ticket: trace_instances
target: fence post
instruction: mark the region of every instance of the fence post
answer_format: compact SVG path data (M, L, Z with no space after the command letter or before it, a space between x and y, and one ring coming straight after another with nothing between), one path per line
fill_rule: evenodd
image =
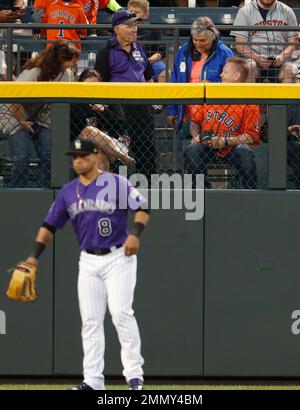
M7 69L7 77L8 81L12 81L13 77L13 37L12 32L13 34L13 29L11 28L7 28L7 51L6 55Z
M70 104L62 103L52 103L52 146L51 153L52 151L51 170L51 188L59 188L70 180L70 170L68 164L68 160L65 154L68 151L70 142Z
M271 105L269 108L269 123L268 144L269 148L268 155L268 189L281 189L283 190L287 188L287 105Z

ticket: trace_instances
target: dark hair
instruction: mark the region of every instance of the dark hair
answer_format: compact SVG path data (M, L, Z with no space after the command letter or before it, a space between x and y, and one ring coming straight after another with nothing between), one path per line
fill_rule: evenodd
M101 77L98 71L97 71L93 69L88 68L84 70L83 70L78 79L79 82L84 82L86 79L95 77L98 78L98 81L101 81Z
M24 69L31 69L35 67L39 68L40 72L38 76L37 81L50 81L55 79L59 74L63 72L63 64L64 62L73 60L75 58L79 58L79 52L77 48L72 44L63 41L59 41L44 50L39 54L35 57L27 61L25 65L24 64Z

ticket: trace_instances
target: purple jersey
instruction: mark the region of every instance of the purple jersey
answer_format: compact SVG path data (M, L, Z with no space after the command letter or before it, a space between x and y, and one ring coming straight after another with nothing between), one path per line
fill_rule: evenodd
M78 178L63 186L49 211L45 221L48 224L56 228L62 228L70 217L81 249L100 249L123 244L128 234L128 210L134 211L138 209L145 203L145 199L141 195L130 183L127 179L116 174L106 172L102 172L93 182L88 185L83 185Z

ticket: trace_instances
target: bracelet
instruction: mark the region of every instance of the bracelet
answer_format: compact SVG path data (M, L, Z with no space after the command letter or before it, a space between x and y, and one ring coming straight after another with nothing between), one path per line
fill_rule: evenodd
M145 228L145 225L143 223L139 222L134 222L132 227L130 231L130 234L133 235L137 237L139 237Z
M34 245L33 249L30 255L30 256L36 258L37 260L42 253L45 250L46 246L44 243L36 241Z

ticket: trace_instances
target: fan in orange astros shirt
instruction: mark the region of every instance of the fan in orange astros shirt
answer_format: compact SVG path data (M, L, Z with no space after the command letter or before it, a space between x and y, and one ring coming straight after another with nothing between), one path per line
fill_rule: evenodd
M85 14L88 20L89 24L96 24L98 10L106 8L110 9L113 12L115 12L122 8L117 2L116 0L74 0L74 3L78 3L83 7ZM54 0L35 0L34 5L34 11L42 10L42 14L44 15L46 14L46 10L53 1ZM46 23L44 17L40 22Z
M212 105L204 104L191 107L190 128L190 133L192 137L191 143L186 148L184 152L184 165L187 173L193 175L193 187L196 188L197 184L197 175L204 175L204 184L206 188L212 188L208 177L207 168L210 163L218 163L224 159L225 163L229 163L236 169L242 188L247 189L257 189L257 181L256 162L254 149L260 143L260 133L261 123L259 106L255 104L216 104ZM246 61L238 57L228 58L221 75L222 83L241 83L246 82L249 74L249 67Z
M34 15L33 22L36 22L52 24L96 24L98 11L100 9L108 8L113 12L118 11L121 7L116 0L75 0L71 1L53 0L35 0L34 5ZM37 30L33 30L34 38L38 39L47 33L47 40L80 40L80 38L86 36L86 30L78 30L80 31L63 29L59 30ZM67 8L67 19L61 17ZM60 14L57 9L62 6ZM79 42L76 46L80 49ZM56 3L56 5L52 7L52 3ZM86 14L84 19L82 14ZM51 6L51 14L49 12ZM78 10L81 9L84 13Z
M47 29L47 40L52 42L56 40L67 40L72 42L76 42L75 44L80 50L81 48L80 41L81 37L86 37L87 29L82 29L76 30L67 28L69 24L88 24L88 21L84 12L82 5L79 4L72 1L53 0L50 4L46 9L45 18L47 24L59 24L63 27L60 29ZM52 44L49 42L48 46Z

